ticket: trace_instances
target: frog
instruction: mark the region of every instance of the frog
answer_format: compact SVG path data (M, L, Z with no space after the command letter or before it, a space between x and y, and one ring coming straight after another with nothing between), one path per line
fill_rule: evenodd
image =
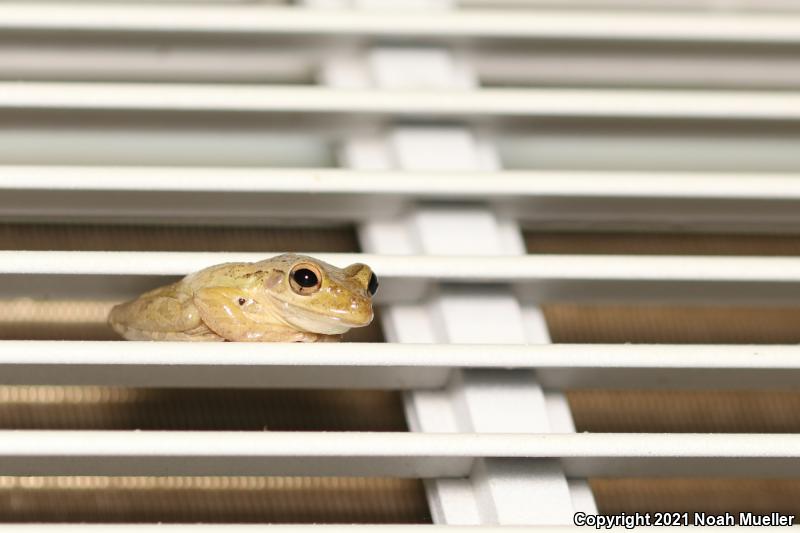
M176 282L151 290L130 301L115 306L109 311L108 320L110 327L125 340L225 342L338 342L349 329L369 325L374 317L372 300L378 289L378 278L368 265L359 263L340 268L305 255L287 253L257 262L234 262L215 265L188 275Z

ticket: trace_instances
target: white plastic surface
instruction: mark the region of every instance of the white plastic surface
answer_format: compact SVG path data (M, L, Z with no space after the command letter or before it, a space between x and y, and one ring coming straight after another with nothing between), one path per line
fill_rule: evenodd
M242 192L278 195L291 193L336 194L338 200L374 196L380 202L393 198L486 200L516 197L568 197L751 200L800 200L800 174L695 172L497 170L488 179L485 171L455 170L384 170L380 171L318 168L295 169L256 168L44 166L0 166L0 189L48 191L130 191L153 192L154 197L165 192ZM303 212L303 205L298 203L295 208Z
M598 89L564 89L396 90L334 90L311 86L264 86L197 84L0 82L0 109L166 111L334 114L355 114L385 116L438 118L535 117L643 118L800 121L800 95L789 92L767 91L649 91Z
M705 283L722 282L745 282L793 284L800 282L800 258L755 256L751 257L612 255L539 255L516 256L504 255L491 256L469 255L402 255L330 253L314 254L318 259L339 266L360 262L369 264L390 284L399 280L421 280L460 283L530 283L552 281L590 281L597 282L620 281L676 281ZM236 261L260 261L276 255L280 251L266 251L262 253L198 252L89 252L57 251L4 251L0 252L0 274L130 275L171 276L184 275L215 264Z
M521 383L534 381L551 388L673 389L745 389L788 390L800 388L800 346L685 345L445 344L272 344L214 343L204 344L95 341L0 341L0 384L86 384L155 387L337 388L419 390L453 386L454 371L468 369L483 370L482 374ZM529 401L525 387L474 387L474 401L479 404L500 394L512 400L512 409ZM567 406L547 392L549 422L555 432L568 430L571 426L557 423L559 419L569 419L568 410L561 417L551 415ZM492 432L501 430L492 412L472 412L471 421ZM457 427L435 423L425 426L440 431ZM533 412L523 416L531 420Z
M0 5L0 29L50 30L83 32L96 31L173 33L190 32L237 34L276 34L324 37L383 36L423 38L474 37L504 39L519 38L540 39L544 38L666 41L797 43L800 39L800 24L795 14L764 14L756 16L736 13L669 13L568 11L512 12L501 10L481 10L438 12L434 18L424 10L398 10L394 12L382 10L321 10L317 12L305 9L244 5L239 6L183 5L174 6L145 3L122 5L70 5L38 2L5 2Z
M88 431L0 430L0 475L279 475L302 476L373 476L449 478L473 475L479 460L486 459L534 461L539 464L559 464L567 475L578 477L649 477L653 476L690 477L764 477L791 478L800 476L800 434L622 434L418 433L304 432ZM526 484L538 481L505 470L506 476L493 475L491 480L502 491L517 484L517 490L530 491ZM511 509L508 518L519 517L523 510Z
M670 228L680 227L781 232L800 229L800 174L729 174L713 172L571 171L497 171L489 181L482 171L415 171L401 172L385 170L279 169L184 167L0 166L0 215L40 220L143 221L159 223L237 223L257 226L291 223L317 224L363 222L377 223L402 215L417 201L479 202L508 217L536 228L598 226L639 229L650 224ZM533 141L538 150L546 149Z

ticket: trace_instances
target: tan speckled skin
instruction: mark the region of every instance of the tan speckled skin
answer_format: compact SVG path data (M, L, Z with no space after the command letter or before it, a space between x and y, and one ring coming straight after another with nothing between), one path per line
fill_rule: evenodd
M372 298L367 289L372 271L366 264L354 264L341 269L307 256L285 254L255 263L229 263L213 266L187 276L178 282L150 291L131 301L115 306L109 314L109 325L127 340L288 342L336 342L349 328L367 326L373 319ZM297 294L290 286L289 273L300 263L314 265L321 274L320 290L311 294Z

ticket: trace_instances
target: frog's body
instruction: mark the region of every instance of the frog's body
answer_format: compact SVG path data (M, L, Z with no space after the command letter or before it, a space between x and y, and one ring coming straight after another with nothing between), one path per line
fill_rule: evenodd
M264 261L253 263L230 263L213 266L190 275L175 283L147 292L135 300L115 306L109 314L109 322L113 329L128 340L297 342L336 342L349 328L369 325L373 317L372 296L377 288L377 279L368 266L358 263L341 269L309 257L293 254L285 254Z

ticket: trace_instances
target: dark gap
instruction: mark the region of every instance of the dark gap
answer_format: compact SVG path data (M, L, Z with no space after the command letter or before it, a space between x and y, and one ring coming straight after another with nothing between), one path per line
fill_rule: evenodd
M339 477L0 477L0 522L173 523L432 523L421 480L410 479Z
M401 395L392 391L370 390L301 390L255 389L132 388L101 386L0 386L0 429L105 430L270 431L407 431Z
M800 256L800 235L687 233L669 232L581 232L559 231L548 232L526 231L524 235L527 251L534 254L616 254L639 255L723 255Z
M180 225L124 224L101 224L11 223L0 223L0 249L11 250L129 251L268 252L356 252L360 249L353 226L296 228Z
M600 513L604 514L669 512L690 513L691 521L695 512L715 514L734 513L738 519L738 512L751 512L761 514L778 513L796 515L800 510L800 479L774 479L662 478L624 478L620 479L596 478L589 481Z

